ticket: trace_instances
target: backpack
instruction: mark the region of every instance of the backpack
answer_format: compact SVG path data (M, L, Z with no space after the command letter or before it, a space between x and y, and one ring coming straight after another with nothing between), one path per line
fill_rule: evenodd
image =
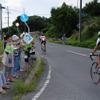
M18 49L15 49L13 52L13 56L16 57L18 57L19 53Z

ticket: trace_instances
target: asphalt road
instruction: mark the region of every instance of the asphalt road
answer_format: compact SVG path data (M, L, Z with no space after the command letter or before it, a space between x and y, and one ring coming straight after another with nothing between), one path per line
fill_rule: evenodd
M52 43L47 43L47 52L45 53L42 52L40 46L40 45L37 41L36 43L36 47L37 45L36 52L46 59L51 66L51 76L50 81L45 89L42 93L42 94L37 97L39 98L33 99L36 100L100 100L100 84L96 85L93 84L91 79L90 77L90 73L89 73L92 62L88 57L89 53L93 50L89 49L76 47L63 45ZM28 99L25 100L33 100L32 97L36 96L34 95L40 91L38 90L37 92L30 95L28 95L29 98L29 96L32 98ZM42 78L45 80L40 83L43 84L44 84L44 81L46 81L46 78ZM39 89L43 86L41 85L41 86ZM48 69L47 71L49 71Z

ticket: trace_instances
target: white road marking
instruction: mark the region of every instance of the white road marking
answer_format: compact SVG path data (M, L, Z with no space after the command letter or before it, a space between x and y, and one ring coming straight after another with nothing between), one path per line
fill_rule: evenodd
M33 100L37 100L41 95L44 91L48 85L50 81L51 77L51 64L49 67L49 70L47 78L43 86L40 90L32 99Z
M71 51L65 50L70 53L71 53L82 56L86 57L90 57L84 54L78 53Z

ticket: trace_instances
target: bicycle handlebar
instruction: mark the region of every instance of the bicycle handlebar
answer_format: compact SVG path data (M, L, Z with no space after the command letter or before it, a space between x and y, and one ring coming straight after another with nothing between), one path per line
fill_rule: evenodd
M95 56L99 56L99 54L93 54L95 55L91 55L90 58L93 62L93 58L91 57Z

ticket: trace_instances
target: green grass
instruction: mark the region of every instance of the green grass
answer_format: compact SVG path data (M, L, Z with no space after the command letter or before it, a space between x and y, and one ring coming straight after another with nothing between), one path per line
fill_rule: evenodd
M24 94L28 93L29 92L33 92L31 91L35 90L36 86L37 79L38 79L41 74L41 73L44 69L44 62L41 58L41 62L38 68L36 73L35 74L34 78L32 80L29 85L25 85L25 83L21 81L20 82L16 82L14 86L15 88L13 89L17 91L14 91L14 95L17 95L12 99L17 100ZM36 62L38 62L38 60L36 57Z
M3 41L0 41L0 55L3 54ZM0 64L1 62L1 57L0 59Z
M3 41L0 41L0 55L3 54Z
M62 41L58 41L52 40L47 39L48 43L49 42L55 43L62 44Z
M65 43L66 45L70 45L80 47L89 48L93 49L96 44L96 41L98 37L96 36L98 35L93 36L91 39L87 39L86 41L86 39L82 39L82 42L79 42L79 36L77 35L76 37L76 34L74 38L74 34L73 36L67 39ZM49 40L46 41L54 43L62 44L62 42L60 41L56 41L47 39Z
M35 57L35 62L33 66L32 65L32 70L28 73L25 75L25 79L28 78L28 77L33 71L38 61L38 59L39 58Z

